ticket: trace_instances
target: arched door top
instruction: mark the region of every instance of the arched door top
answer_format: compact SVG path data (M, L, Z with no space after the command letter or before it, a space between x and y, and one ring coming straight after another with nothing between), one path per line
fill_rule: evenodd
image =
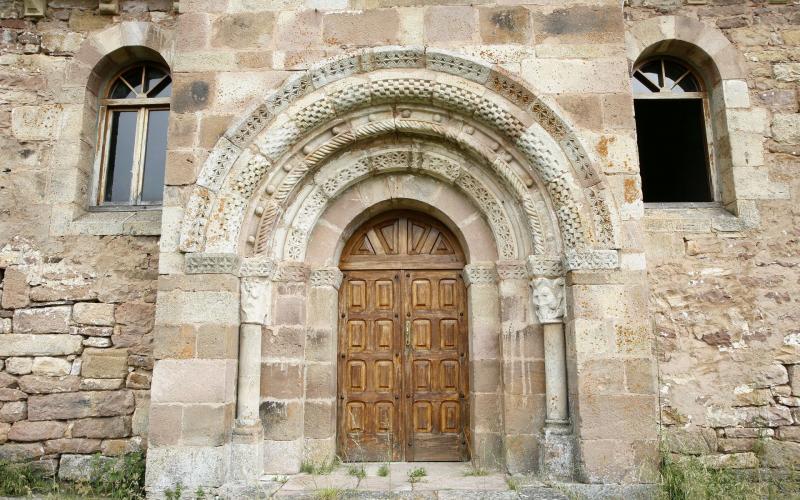
M345 246L342 254L340 266L342 270L365 269L459 269L464 267L466 260L458 241L451 231L435 219L422 213L408 210L386 212L369 220L356 230Z

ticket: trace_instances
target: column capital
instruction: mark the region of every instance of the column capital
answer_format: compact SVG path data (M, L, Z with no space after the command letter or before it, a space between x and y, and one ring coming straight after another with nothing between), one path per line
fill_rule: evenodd
M530 284L532 288L532 300L540 323L545 324L562 323L565 315L564 284L564 278L557 278L553 279L545 278L533 278Z
M488 263L483 263L479 264L469 264L465 266L462 275L464 282L467 287L474 285L492 285L496 283L498 276L494 264Z
M241 279L240 288L240 320L242 324L253 324L260 325L265 324L271 302L271 281L267 278L246 277Z
M326 267L312 270L310 276L309 282L311 287L331 287L338 290L342 282L343 274L337 267Z
M532 255L527 257L526 264L529 278L546 277L559 277L564 276L564 267L560 256Z

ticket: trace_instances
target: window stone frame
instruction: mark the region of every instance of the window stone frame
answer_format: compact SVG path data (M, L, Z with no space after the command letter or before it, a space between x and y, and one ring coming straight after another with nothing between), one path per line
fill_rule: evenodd
M670 56L683 60L696 70L707 86L710 122L713 138L712 178L716 179L719 200L712 203L659 203L645 205L645 230L651 231L735 232L758 227L761 223L756 201L767 199L786 199L789 195L786 186L770 180L764 161L764 141L768 126L766 110L752 105L744 69L745 63L743 57L721 32L696 20L680 16L660 16L629 24L626 40L626 50L630 68L634 67L639 61L657 56Z
M161 206L140 207L128 206L103 207L93 203L98 179L98 153L99 97L110 77L115 75L119 69L139 61L151 60L171 70L173 49L173 33L149 22L122 22L87 37L66 69L67 77L60 93L65 114L65 122L75 126L63 127L55 146L62 154L55 171L60 181L49 192L54 205L50 232L56 236L71 235L126 235L157 236L161 234Z

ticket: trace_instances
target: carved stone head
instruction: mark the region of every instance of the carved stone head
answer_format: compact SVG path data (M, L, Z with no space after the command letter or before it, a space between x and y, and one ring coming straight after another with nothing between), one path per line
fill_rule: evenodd
M269 291L270 282L266 280L251 279L242 279L240 290L240 319L242 323L264 324L266 313L270 302L270 295Z
M540 323L554 323L563 321L564 311L564 279L560 278L554 279L538 278L531 281L532 293L532 300Z

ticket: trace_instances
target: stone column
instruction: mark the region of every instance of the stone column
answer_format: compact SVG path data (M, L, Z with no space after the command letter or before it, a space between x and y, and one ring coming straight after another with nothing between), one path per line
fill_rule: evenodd
M573 477L574 461L574 443L570 426L566 361L566 347L564 333L565 302L564 297L564 278L551 279L539 277L531 280L532 298L539 322L543 325L545 368L546 416L543 441L540 449L541 469L544 474L555 479L569 479Z
M253 482L261 476L263 457L262 449L263 429L259 415L261 366L262 326L270 323L272 297L271 264L258 266L263 272L254 272L254 266L244 263L240 294L240 315L236 413L235 427L233 428L231 467L230 475L232 480Z

